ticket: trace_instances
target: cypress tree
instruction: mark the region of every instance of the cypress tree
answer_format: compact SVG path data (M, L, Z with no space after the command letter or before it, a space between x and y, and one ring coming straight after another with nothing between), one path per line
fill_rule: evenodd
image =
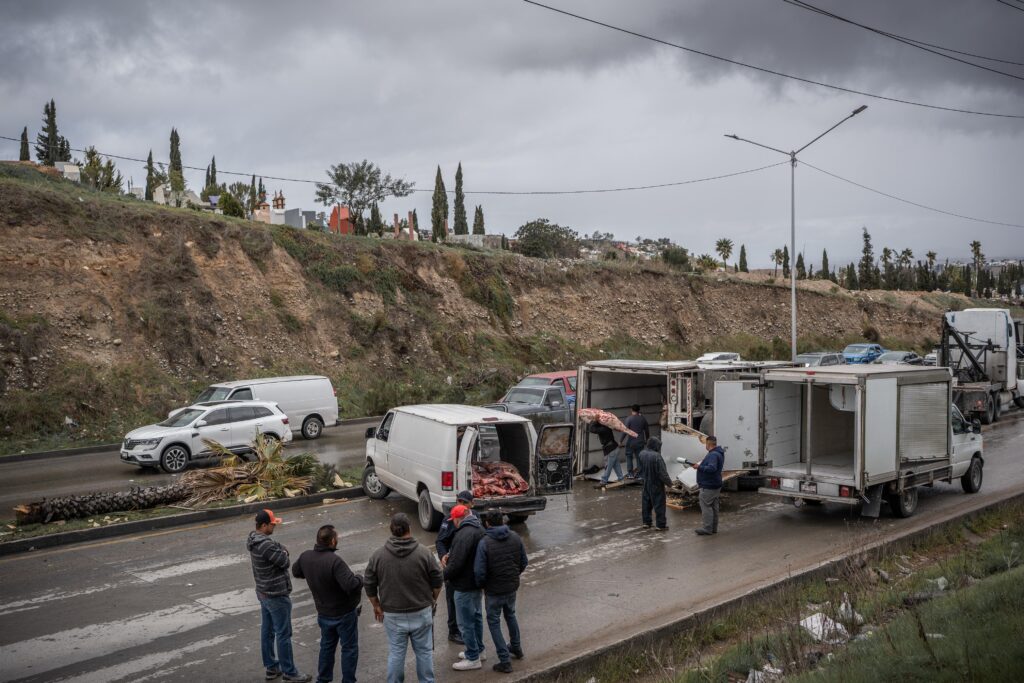
M872 289L876 286L875 275L876 269L874 263L873 249L870 235L865 227L863 229L863 242L862 257L858 265L857 273L859 282L859 287L865 289Z
M384 223L377 203L376 202L371 205L369 224L369 231L377 234L378 235L382 235L384 231Z
M446 236L445 231L445 221L448 215L448 202L445 187L441 173L440 167L438 165L435 180L435 187L432 199L431 221L432 233L432 241L436 242L445 240Z
M783 278L790 278L790 257L788 249L788 246L784 246L783 253Z
M858 273L853 263L848 265L846 289L855 290L860 289L860 285L858 281Z
M19 159L21 161L30 161L30 153L27 129L27 127L24 127L21 137Z
M215 156L213 156L211 162L209 169L209 177L207 186L217 188L217 174Z
M266 190L261 176L258 181L257 198L259 203L262 203L266 201Z
M807 275L804 261L802 252L797 255L796 265L795 266L797 275L797 279L806 279Z
M822 279L831 279L831 275L827 252L827 250L823 249L822 259L821 276Z
M155 168L153 160L152 151L150 150L147 158L146 167L146 185L144 199L152 202L154 194L154 190L156 182L155 173Z
M170 157L169 178L172 192L183 192L185 188L185 184L180 148L180 138L175 128L172 128L170 139Z
M749 272L748 269L746 253L745 249L745 245L741 245L738 267L739 272Z
M485 227L483 210L481 205L477 205L475 209L473 227L473 234L481 235L485 234Z
M412 213L412 218L413 222L412 227L413 230L418 233L419 228L418 223L418 218L417 213L415 208Z
M469 234L465 205L465 199L463 191L463 175L461 161L458 166L455 178L454 213L454 233L460 235Z
M248 211L250 212L254 211L256 205L257 197L257 193L256 178L254 174L251 179L251 182L249 190L248 205Z
M37 160L44 165L52 166L58 161L70 161L71 157L69 143L64 137L60 135L57 127L55 102L52 98L49 103L44 105L44 118L43 129L37 136L35 151Z

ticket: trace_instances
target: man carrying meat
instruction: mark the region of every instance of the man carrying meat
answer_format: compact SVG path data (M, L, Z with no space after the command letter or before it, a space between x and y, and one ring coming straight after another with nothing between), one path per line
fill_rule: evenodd
M666 487L671 486L672 481L668 474L666 465L660 453L661 441L658 437L651 437L647 442L646 447L639 453L639 476L643 480L642 499L642 522L644 530L651 528L653 510L657 530L667 531L666 504Z
M443 521L439 529L435 544L437 555L440 560L442 569L445 567L453 538L456 531L456 526L450 515ZM458 626L454 596L455 590L447 579L444 582L447 610L448 640L460 644L464 642ZM471 516L474 498L473 493L464 489L457 494L457 505L465 506L468 510Z
M618 458L618 447L612 429L596 421L590 426L590 432L597 435L602 447L602 450L607 460L605 469L600 482L600 486L604 486L608 484L610 475L614 470L618 480L622 481L623 475Z

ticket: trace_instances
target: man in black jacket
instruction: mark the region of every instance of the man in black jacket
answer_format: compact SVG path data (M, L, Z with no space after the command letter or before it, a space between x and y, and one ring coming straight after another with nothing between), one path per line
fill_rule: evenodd
M660 451L662 442L656 437L651 437L647 442L646 448L639 453L640 470L640 476L643 480L642 501L642 522L644 528L651 528L653 509L657 530L667 530L666 507L666 495L665 488L672 485L672 481L668 474L666 465Z
M435 544L437 554L443 569L456 529L454 522L449 515L442 523L439 529ZM447 612L448 640L460 644L465 643L459 630L454 599L454 590L449 583L445 580L445 591ZM457 495L457 505L462 505L472 509L474 497L470 490L462 490Z
M483 652L483 618L481 602L482 594L476 584L474 566L477 546L484 533L477 518L469 513L469 508L458 504L452 509L451 516L457 528L444 571L444 576L455 590L455 602L459 629L465 642L465 650L460 653L460 660L452 665L454 670L469 670L482 668Z
M485 536L478 544L474 567L476 584L484 590L486 596L487 624L500 661L491 668L497 672L512 673L510 654L518 659L523 657L519 628L516 612L516 597L521 575L528 565L528 559L522 539L504 523L502 513L490 510L484 515ZM507 646L501 630L501 617L503 612L509 631L509 642Z
M292 603L290 597L292 587L288 573L289 555L285 547L271 538L275 528L282 521L269 509L262 509L255 516L256 529L249 534L247 541L257 593L261 608L261 652L267 680L273 680L283 675L283 680L304 683L311 680L311 676L300 674L294 664L291 640L292 631L291 622Z
M292 574L297 578L306 580L315 603L321 635L317 683L326 683L333 680L334 660L339 641L341 645L341 655L342 683L355 683L358 658L358 623L359 605L363 582L361 577L353 573L343 559L336 554L338 535L333 525L324 525L318 530L314 549L303 552L292 566Z

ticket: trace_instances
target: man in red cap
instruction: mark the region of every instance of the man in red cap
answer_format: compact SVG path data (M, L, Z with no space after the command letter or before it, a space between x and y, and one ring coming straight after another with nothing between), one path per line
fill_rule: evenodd
M283 681L306 683L311 680L311 676L300 674L294 664L291 640L292 631L291 622L292 603L290 597L292 586L288 571L289 565L289 553L285 547L271 538L276 526L282 522L270 509L262 509L255 516L256 529L249 534L247 544L251 559L257 594L261 607L261 652L267 680L273 680L283 676Z
M474 565L477 546L484 534L478 518L464 505L456 505L451 512L451 518L457 527L444 570L444 578L449 581L455 592L454 596L459 630L465 643L465 650L459 654L459 660L452 665L454 670L469 670L482 668L481 662L484 658L482 598L481 590L476 584Z

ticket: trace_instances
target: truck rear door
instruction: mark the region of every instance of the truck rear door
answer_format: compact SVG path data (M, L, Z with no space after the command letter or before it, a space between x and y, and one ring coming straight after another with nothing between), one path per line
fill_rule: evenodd
M538 495L549 495L566 494L571 492L573 476L572 467L573 439L575 428L572 424L552 424L542 426L538 434L535 458L535 490Z
M458 445L454 491L472 490L472 474L471 459L475 449L478 436L478 432L475 427L469 426L465 430Z
M729 380L715 381L714 396L715 428L718 445L725 449L725 470L755 469L760 465L762 452L761 443L760 407L761 384L755 381Z

